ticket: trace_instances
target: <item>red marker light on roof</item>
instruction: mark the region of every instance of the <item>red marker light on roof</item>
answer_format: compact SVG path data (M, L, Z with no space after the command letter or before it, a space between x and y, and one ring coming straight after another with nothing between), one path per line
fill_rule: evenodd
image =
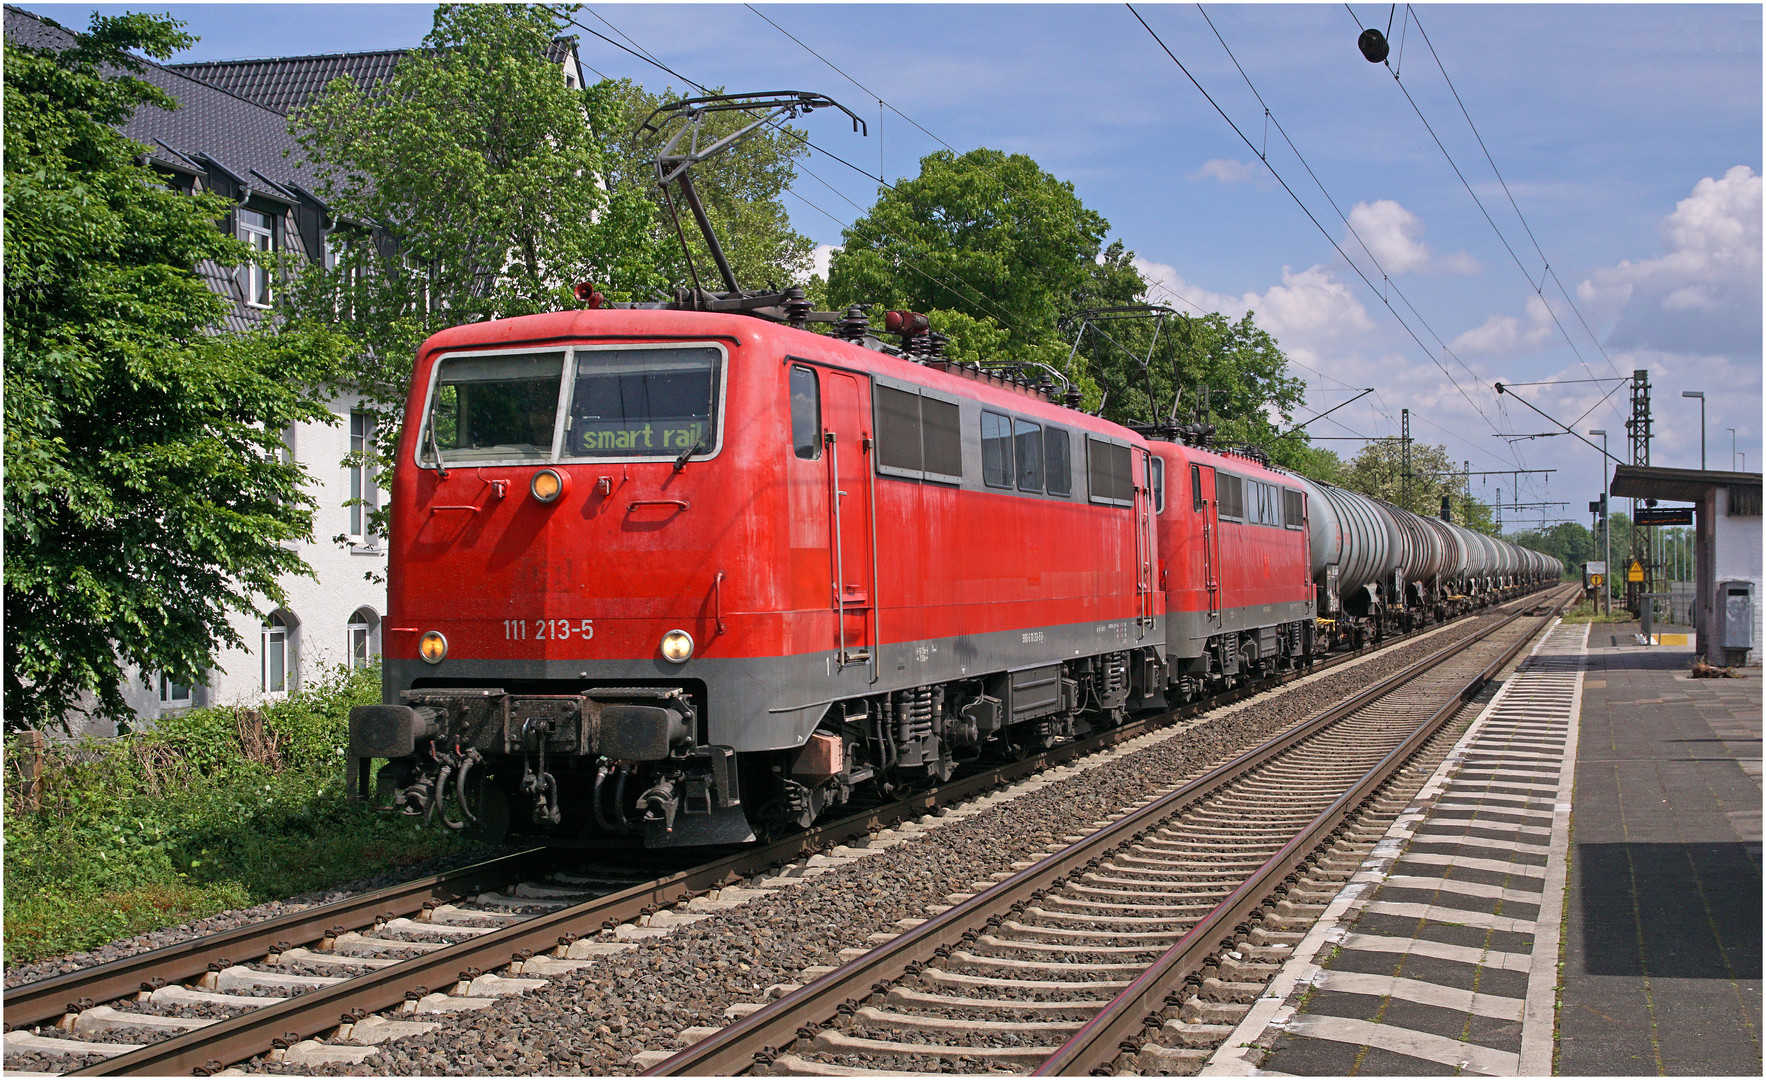
M890 310L885 313L884 323L886 332L893 334L903 334L912 335L926 332L929 328L929 321L926 315L915 312Z

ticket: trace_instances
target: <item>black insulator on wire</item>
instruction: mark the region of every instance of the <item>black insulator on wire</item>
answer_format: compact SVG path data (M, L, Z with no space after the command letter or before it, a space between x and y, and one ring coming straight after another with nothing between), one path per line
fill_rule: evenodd
M1369 63L1381 63L1388 57L1390 49L1388 39L1381 31L1370 27L1360 34L1356 45Z

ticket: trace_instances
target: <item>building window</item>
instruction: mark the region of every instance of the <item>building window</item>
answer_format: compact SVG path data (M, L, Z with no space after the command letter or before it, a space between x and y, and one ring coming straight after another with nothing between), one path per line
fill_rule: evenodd
M369 538L369 517L375 507L376 491L370 460L373 443L373 418L359 409L350 413L349 455L347 461L349 492L347 507L349 515L349 535L360 542Z
M266 693L283 693L290 689L294 681L294 637L289 620L279 612L271 615L261 628L262 690Z
M241 207L236 212L238 235L257 252L270 255L275 251L274 218L269 214ZM270 271L267 267L253 263L238 268L246 304L256 307L270 307L272 302Z
M192 688L174 682L162 672L158 678L159 700L162 705L169 707L181 707L190 705L193 700Z
M360 608L352 615L347 627L348 662L351 669L361 669L372 665L379 658L379 617L370 608Z

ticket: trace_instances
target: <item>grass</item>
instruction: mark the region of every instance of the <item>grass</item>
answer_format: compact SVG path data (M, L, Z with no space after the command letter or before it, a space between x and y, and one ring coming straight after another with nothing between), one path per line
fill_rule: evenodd
M92 948L122 937L328 886L469 848L467 843L441 830L424 829L413 819L377 812L343 797L348 707L378 700L378 672L338 672L284 700L263 706L258 721L239 708L210 708L162 718L149 733L47 753L36 810L23 807L15 774L8 777L4 854L4 957L9 965Z
M1598 610L1595 602L1585 599L1565 610L1561 620L1566 623L1594 623L1601 624L1634 622L1636 618L1622 607L1616 607L1610 615Z

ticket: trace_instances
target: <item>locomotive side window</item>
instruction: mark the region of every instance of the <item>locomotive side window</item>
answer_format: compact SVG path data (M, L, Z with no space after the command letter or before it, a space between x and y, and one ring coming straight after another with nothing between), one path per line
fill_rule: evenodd
M962 476L962 457L959 408L956 402L926 393L876 384L873 395L876 417L878 472L890 475L960 484Z
M793 365L789 378L792 442L795 457L810 460L819 459L822 448L819 389L814 369Z
M1122 506L1132 506L1134 498L1131 453L1128 447L1087 437L1088 476L1091 502Z
M1154 510L1156 514L1162 514L1165 508L1165 464L1162 458L1153 455L1149 457L1150 479L1154 503Z
M722 354L713 347L664 348L633 347L608 350L587 350L576 353L575 385L570 408L567 454L584 457L677 457L690 450L707 454L718 446L716 418Z
M563 371L563 353L448 357L439 364L436 392L420 459L432 463L438 450L444 463L517 459L551 459Z
M1191 479L1193 499L1193 512L1203 512L1205 505L1201 482L1200 465L1191 464Z
M1245 496L1243 479L1235 475L1216 471L1216 494L1219 517L1242 521L1245 517Z
M963 471L962 466L960 411L956 402L944 400L923 394L920 398L925 479L943 479L953 483L960 483Z
M1013 422L1016 456L1017 485L1020 490L1040 493L1044 487L1044 453L1043 430L1040 425L1014 417Z
M1061 428L1050 426L1044 429L1044 445L1046 469L1046 489L1049 495L1070 496L1072 491L1071 447L1069 432Z
M923 469L918 395L885 386L876 386L876 395L878 464L882 467L907 471L918 475Z
M1292 489L1282 488L1282 494L1284 505L1284 524L1287 529L1299 529L1304 527L1304 496L1302 492Z
M1012 447L1012 418L983 410L981 418L982 474L984 484L996 487L1011 487L1014 479L1014 455Z

